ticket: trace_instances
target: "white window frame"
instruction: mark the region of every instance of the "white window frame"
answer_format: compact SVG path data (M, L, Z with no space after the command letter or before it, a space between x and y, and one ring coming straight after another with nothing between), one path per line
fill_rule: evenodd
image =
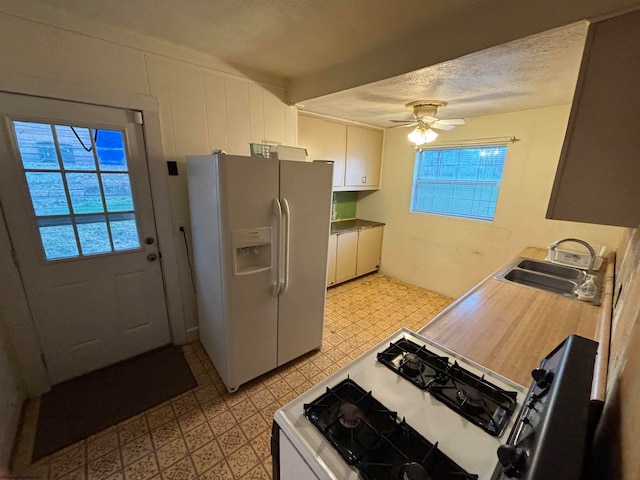
M507 142L498 142L494 143L484 143L478 144L468 143L456 145L436 146L418 149L414 159L414 167L411 191L410 212L420 214L489 222L494 221L499 197L499 193L508 152L507 147ZM437 151L442 152L454 150L487 149L502 148L504 153L499 180L473 179L459 179L444 178L418 179L423 151ZM475 214L471 211L462 213L451 210L448 211L425 205L418 205L417 192L420 185L429 185L434 186L441 185L445 187L465 186L480 187L475 189L471 207L475 204L479 206L483 203L487 204L488 200L477 197L486 194L487 190L481 187L497 189L494 199L488 201L494 204L490 214ZM457 170L460 165L454 166Z

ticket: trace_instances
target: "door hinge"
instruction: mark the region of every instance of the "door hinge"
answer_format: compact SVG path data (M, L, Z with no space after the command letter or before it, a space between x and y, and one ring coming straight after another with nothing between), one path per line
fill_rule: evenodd
M140 125L144 124L142 112L138 111L134 111L132 112L133 116L133 122Z
M14 264L17 269L19 269L19 264L16 250L12 248L11 253L12 259Z

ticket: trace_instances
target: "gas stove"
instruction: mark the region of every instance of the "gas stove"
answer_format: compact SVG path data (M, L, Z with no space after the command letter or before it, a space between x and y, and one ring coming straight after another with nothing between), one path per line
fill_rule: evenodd
M323 478L340 480L404 478L397 468L424 460L430 466L436 457L452 468L442 467L447 471L458 469L461 475L445 478L489 480L496 471L496 449L504 443L526 394L525 388L407 329L402 329L351 363L276 412L275 423L314 474L307 478ZM343 394L350 404L361 403L366 414L374 411L375 421L362 420L362 412L352 414L363 423L362 427L348 431L349 417L338 411ZM390 473L385 478L378 464L388 464L388 456L397 451L405 455L409 449L406 445L394 446L380 443L392 439L408 439L410 445L421 445L402 464L386 467ZM428 358L425 366L417 366L418 375L413 375L406 362L415 360L410 354ZM484 393L506 392L497 401L474 398L477 391ZM348 445L353 432L354 448L335 446L345 440ZM334 411L322 413L317 405L322 404ZM452 373L455 380L445 379L444 373ZM491 413L485 413L485 403L492 409ZM467 398L457 396L460 389Z
M450 362L448 358L437 355L424 345L418 345L405 337L396 342L392 342L388 348L378 354L376 359L420 388L427 391L434 397L491 435L500 436L516 407L517 392L505 390L460 365L457 361Z
M557 478L578 480L587 439L589 396L597 343L577 336L571 336L546 357L532 373L533 382L529 390L409 330L403 329L279 410L275 413L272 441L274 480L330 479L341 480L504 480L511 478L538 480Z
M437 480L477 480L477 475L468 473L439 450L438 445L431 443L410 426L404 418L400 420L397 413L388 409L349 378L332 387L328 387L326 392L311 403L304 406L305 415L335 448L348 463L355 465L362 477L367 480L394 480L399 478L409 480L422 480L426 478Z

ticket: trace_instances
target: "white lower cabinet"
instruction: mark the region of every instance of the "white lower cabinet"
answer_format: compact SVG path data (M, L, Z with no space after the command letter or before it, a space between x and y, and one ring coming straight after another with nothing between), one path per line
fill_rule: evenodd
M336 263L336 279L335 283L339 283L354 277L356 276L358 241L358 231L354 231L337 234Z
M359 231L358 240L356 276L367 274L378 269L380 264L381 251L382 247L382 242L383 226L364 229Z
M369 228L330 235L329 244L327 286L331 286L379 269L381 255L383 231L383 225Z

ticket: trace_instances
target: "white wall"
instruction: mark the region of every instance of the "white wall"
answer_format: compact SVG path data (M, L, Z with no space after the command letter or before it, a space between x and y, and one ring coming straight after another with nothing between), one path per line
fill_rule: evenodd
M409 211L415 154L406 137L406 129L387 130L383 158L382 190L371 194L360 194L358 205L358 217L386 222L381 268L383 272L403 280L456 298L519 253L526 246L545 248L554 240L570 237L581 238L595 245L603 245L615 250L625 229L620 228L544 219L569 115L570 104L519 112L466 119L468 124L440 134L439 141L451 141L515 135L520 141L509 144L494 222L476 221L413 213Z
M182 302L179 328L172 324L174 335L191 340L197 338L197 317L194 294L182 236L178 227L182 225L190 232L185 162L185 155L207 153L213 149L223 149L232 154L249 154L249 142L259 142L265 139L294 145L297 137L297 110L283 102L287 94L286 83L281 79L252 76L254 80L218 59L165 42L94 22L27 0L1 0L0 5L0 90L133 108L137 105L154 103L159 113L161 136L146 137L153 186L153 172L160 172L162 188L154 191L156 219L159 224L171 222L168 238L159 232L162 250L170 246L175 249L177 266L171 279L180 291ZM29 318L27 306L2 292L0 308L7 319L20 318L20 322L8 322L10 335L19 355L17 361L30 395L42 392L44 367L39 358L37 340L33 331L27 333L23 317ZM0 235L0 264L12 265L8 237ZM178 161L179 176L166 176L166 160ZM0 284L21 285L17 272L9 272ZM39 363L38 369L29 365L35 362ZM165 196L158 201L158 191ZM29 343L32 348L21 348ZM38 378L32 378L36 369Z
M249 143L268 139L291 145L295 144L297 133L297 110L293 107L289 107L281 100L286 94L285 89L279 89L280 98L263 86L243 78L225 75L195 66L149 55L146 62L150 93L159 100L163 147L166 159L178 161L179 177L168 177L171 200L171 215L174 223L181 263L181 280L185 310L186 327L189 341L197 338L197 329L195 301L182 238L178 228L182 224L189 233L190 229L185 157L190 154L203 154L215 149L222 149L231 154L249 155Z
M3 472L8 471L9 463L15 436L20 418L22 404L25 398L25 393L17 371L13 356L13 349L10 345L8 338L2 313L0 311L0 477Z

